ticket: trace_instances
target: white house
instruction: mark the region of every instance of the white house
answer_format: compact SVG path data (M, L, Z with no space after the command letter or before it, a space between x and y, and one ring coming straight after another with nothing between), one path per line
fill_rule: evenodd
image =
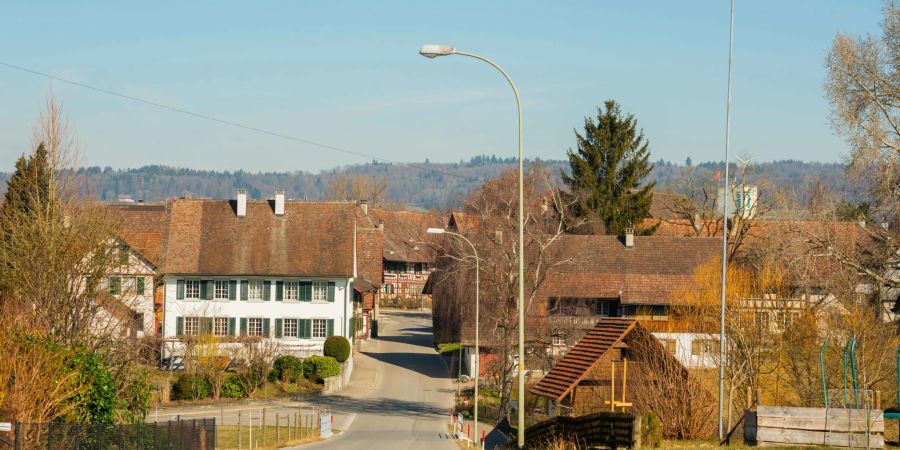
M162 335L168 339L210 333L217 336L260 336L277 340L282 352L304 354L321 353L324 340L329 336L338 335L353 339L353 283L358 271L357 244L358 228L376 228L354 203L334 202L286 201L283 191L277 191L273 201L248 201L246 191L238 190L237 200L174 200L169 203L169 222L165 239L162 275L164 304Z

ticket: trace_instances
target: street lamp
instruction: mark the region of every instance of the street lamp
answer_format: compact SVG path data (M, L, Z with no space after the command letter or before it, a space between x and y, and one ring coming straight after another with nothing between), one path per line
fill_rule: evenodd
M474 58L487 63L500 72L512 88L515 97L517 109L518 133L519 172L518 193L518 226L519 230L518 255L519 266L518 283L518 365L518 394L519 402L517 410L518 414L517 441L519 447L524 448L525 435L524 404L525 395L524 370L525 353L524 348L524 311L525 307L524 296L524 205L523 162L522 121L522 113L520 97L517 88L507 72L494 62L485 57L457 50L451 45L423 45L420 50L421 55L430 58L455 54Z
M475 352L474 377L475 382L474 389L474 436L476 440L479 439L478 428L478 411L480 363L479 330L480 331L479 319L480 303L480 288L479 284L480 276L480 270L478 253L473 243L464 236L457 233L447 231L442 228L429 228L425 231L429 234L446 234L458 237L468 243L472 249L475 257L476 268L475 289L476 287L475 299L476 303L475 308Z

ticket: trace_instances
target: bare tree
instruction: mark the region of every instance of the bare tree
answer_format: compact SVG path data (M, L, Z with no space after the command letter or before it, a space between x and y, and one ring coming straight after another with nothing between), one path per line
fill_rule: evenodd
M464 213L469 219L459 232L471 240L478 249L481 272L481 343L493 353L494 361L484 367L500 392L500 421L510 415L518 332L518 273L519 257L517 253L518 213L517 172L508 171L496 178L487 181L464 200ZM570 204L566 204L550 171L541 166L532 166L525 175L525 293L525 311L529 322L526 339L529 343L524 358L526 367L536 367L535 359L543 359L545 339L539 333L538 321L545 313L534 306L539 290L549 273L571 260L562 256L559 243L564 231ZM461 315L471 316L474 305L474 257L468 247L456 240L447 240L438 264L435 298L442 299L435 312L436 329L443 330L473 325L471 320L460 320ZM471 330L461 330L467 336Z
M900 79L897 74L900 63L900 10L893 0L889 0L885 3L881 37L850 36L839 32L835 37L832 48L826 59L827 77L825 84L825 92L832 105L832 125L837 132L845 137L852 150L848 158L850 173L866 182L872 196L883 209L896 215L900 196Z
M353 174L346 171L341 171L328 180L325 191L326 197L333 200L343 200L348 201L367 200L370 207L377 208L385 208L391 206L392 202L390 198L389 186L389 182L387 178L377 178L373 176L369 177L359 174Z

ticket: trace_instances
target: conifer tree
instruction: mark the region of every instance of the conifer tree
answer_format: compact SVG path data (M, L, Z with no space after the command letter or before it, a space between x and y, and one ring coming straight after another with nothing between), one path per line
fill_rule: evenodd
M3 207L4 216L16 212L26 213L47 208L50 204L51 198L51 166L48 153L44 145L40 144L28 158L23 155L17 160L15 172L7 182L7 190Z
M635 227L638 234L652 234L657 227L641 228L641 223L647 216L650 208L655 182L642 184L653 168L649 161L649 145L632 114L623 115L618 104L612 100L607 100L602 108L598 108L596 122L590 117L585 118L584 136L575 131L577 143L577 150L568 149L570 174L562 173L562 178L572 193L579 197L575 214L592 222L602 224L605 234L622 234L626 228Z

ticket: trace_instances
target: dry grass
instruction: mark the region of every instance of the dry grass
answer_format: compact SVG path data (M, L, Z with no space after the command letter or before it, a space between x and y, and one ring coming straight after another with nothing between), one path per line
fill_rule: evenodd
M253 448L262 450L279 448L289 446L294 446L321 440L318 434L318 429L312 428L302 428L298 430L300 436L295 436L294 431L284 424L278 431L279 439L276 443L276 425L265 426L265 441L263 441L263 427L255 426L252 431ZM226 425L216 427L216 449L226 450L231 449L238 449L238 425ZM251 434L248 426L242 426L240 434L241 448L249 448Z

